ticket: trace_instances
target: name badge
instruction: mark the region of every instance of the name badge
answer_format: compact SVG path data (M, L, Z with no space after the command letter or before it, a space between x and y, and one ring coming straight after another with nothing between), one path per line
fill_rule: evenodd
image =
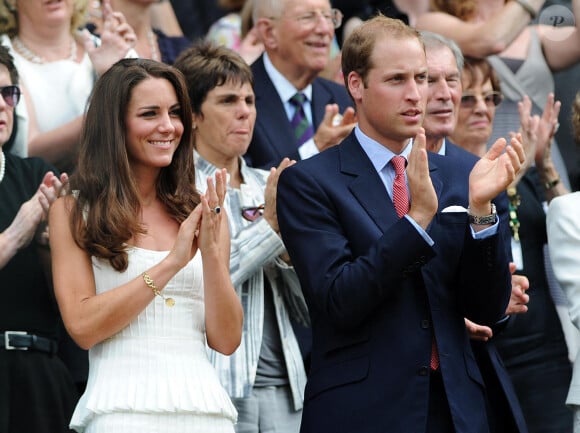
M520 241L515 240L512 236L511 242L512 258L517 270L522 271L524 268L522 250Z

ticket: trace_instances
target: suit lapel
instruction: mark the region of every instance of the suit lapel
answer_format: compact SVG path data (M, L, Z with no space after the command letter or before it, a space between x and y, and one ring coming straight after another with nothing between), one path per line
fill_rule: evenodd
M383 233L398 219L392 202L377 172L366 154L355 137L353 132L340 144L339 153L341 172L346 175L350 176L352 180L347 184L348 188L367 213Z
M255 86L256 104L257 113L256 122L256 129L260 129L264 136L266 136L270 146L278 151L278 155L292 155L296 150L296 145L293 138L294 134L288 120L284 106L271 80L266 72L263 61L263 57L260 57L252 66L255 82L261 85Z
M384 232L398 219L394 206L382 181L368 157L360 145L353 132L341 144L339 148L340 167L343 174L350 176L352 180L348 184L348 188L357 200L379 228ZM441 197L443 184L438 174L439 169L435 161L429 156L429 167L431 179L438 199Z
M320 79L315 79L312 85L312 99L311 103L313 124L315 129L316 130L324 118L326 105L334 102L333 96L321 83Z
M429 167L430 175L433 186L437 196L438 202L440 202L443 186L442 180L440 179L439 172L439 168L431 153L428 151Z

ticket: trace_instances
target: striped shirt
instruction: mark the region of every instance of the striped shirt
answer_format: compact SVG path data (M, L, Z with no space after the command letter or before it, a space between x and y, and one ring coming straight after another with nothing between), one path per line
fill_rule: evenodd
M230 269L232 282L241 300L244 312L244 322L240 347L231 356L225 356L208 348L210 359L216 369L222 383L232 398L245 398L250 396L255 381L262 340L264 313L264 278L267 277L272 289L275 312L295 410L302 408L306 375L300 350L290 322L291 315L298 323L309 324L309 317L301 289L294 269L278 257L285 249L281 239L263 217L253 222L243 219L241 212L242 207L264 205L264 192L269 172L262 170L248 167L240 157L240 166L243 182L239 189L228 187L223 207L227 210L231 240ZM217 168L204 159L196 151L196 186L201 193L207 188L207 178L215 176Z

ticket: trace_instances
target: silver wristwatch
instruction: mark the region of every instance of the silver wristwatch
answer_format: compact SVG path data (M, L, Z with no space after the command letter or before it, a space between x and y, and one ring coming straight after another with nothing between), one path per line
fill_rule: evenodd
M491 214L482 216L478 216L471 214L469 207L468 209L469 223L477 225L484 225L495 224L497 220L497 213L495 204L491 203Z

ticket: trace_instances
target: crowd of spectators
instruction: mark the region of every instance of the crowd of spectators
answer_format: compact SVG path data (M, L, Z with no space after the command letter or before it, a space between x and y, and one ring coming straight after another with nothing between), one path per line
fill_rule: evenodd
M580 0L58 0L2 0L0 6L0 287L6 294L0 308L0 401L0 431L94 432L144 424L186 432L185 424L198 421L209 432L296 432L330 428L348 431L350 410L338 410L348 389L375 392L366 382L377 373L362 374L361 359L380 360L367 346L392 324L383 311L427 312L420 328L429 330L430 352L443 367L426 368L435 392L445 383L448 404L418 408L431 428L452 428L458 433L487 431L461 425L462 410L480 401L470 387L450 387L463 374L448 375L456 350L466 350L466 375L490 388L483 402L491 433L528 432L580 433L578 378L571 373L580 342L577 326L578 278L567 258L580 253L574 230L564 222L580 187L580 152L577 138L580 86ZM507 259L495 275L499 281L512 274L511 300L506 286L489 299L487 315L479 316L465 300L420 295L412 300L375 293L382 267L368 261L390 257L372 230L389 231L411 221L411 230L437 251L440 220L424 207L418 220L417 202L432 203L432 194L417 187L419 176L428 172L420 155L424 147L441 172L453 160L466 190L450 188L450 197L475 210L467 174L500 159L516 172L508 187L497 177L497 221L474 239L501 239ZM385 156L368 150L371 142L407 158L403 178L411 198L401 220L368 228L368 239L351 238L347 203L338 181L355 174L340 157L328 156L337 149L362 146L372 162ZM183 274L196 274L192 299L204 306L194 310L195 341L206 341L208 354L189 354L208 374L198 382L208 395L189 393L184 382L149 403L136 395L111 398L123 382L136 394L143 377L174 361L178 345L169 347L156 365L129 367L139 352L136 345L114 345L123 339L163 337L143 331L154 325L180 334L183 323L167 325L171 311L183 311ZM433 287L456 290L457 281L474 283L461 275L451 285L449 275L460 271L451 263L436 265L443 278L429 282L429 250L412 265L426 270L420 283L417 269L401 271L415 282L388 281L397 287L428 294ZM342 280L378 297L371 303L348 302ZM387 49L395 57L379 61L373 58L375 46L396 40L410 50ZM407 92L407 73L416 66L416 95L389 93L394 80ZM386 188L385 200L394 202L392 182L400 173L375 166ZM366 426L376 401L365 396L354 406L367 405L354 419ZM138 147L153 141L179 161L171 163ZM401 98L406 124L387 116ZM124 365L107 377L101 367L112 359ZM316 419L327 401L335 404L332 418ZM454 318L438 324L438 301ZM405 411L390 411L374 425L380 431L385 421ZM416 42L425 43L425 60L414 55ZM325 191L324 174L333 175L342 173ZM384 71L384 84L372 80L375 68ZM502 138L509 143L502 157L495 155ZM387 77L400 59L413 59ZM316 195L320 209L298 209L294 206L312 206ZM456 402L456 392L470 392L465 401ZM459 327L472 344L459 343ZM182 183L195 178L195 193ZM298 182L313 195L303 199ZM473 275L491 276L474 265ZM178 300L175 309L155 310ZM435 419L432 410L452 414ZM506 310L495 321L491 310ZM184 235L193 247L185 252ZM166 414L180 414L168 424ZM356 324L336 323L354 317ZM196 262L201 256L213 269ZM369 214L382 213L379 203ZM342 361L347 373L332 363Z

